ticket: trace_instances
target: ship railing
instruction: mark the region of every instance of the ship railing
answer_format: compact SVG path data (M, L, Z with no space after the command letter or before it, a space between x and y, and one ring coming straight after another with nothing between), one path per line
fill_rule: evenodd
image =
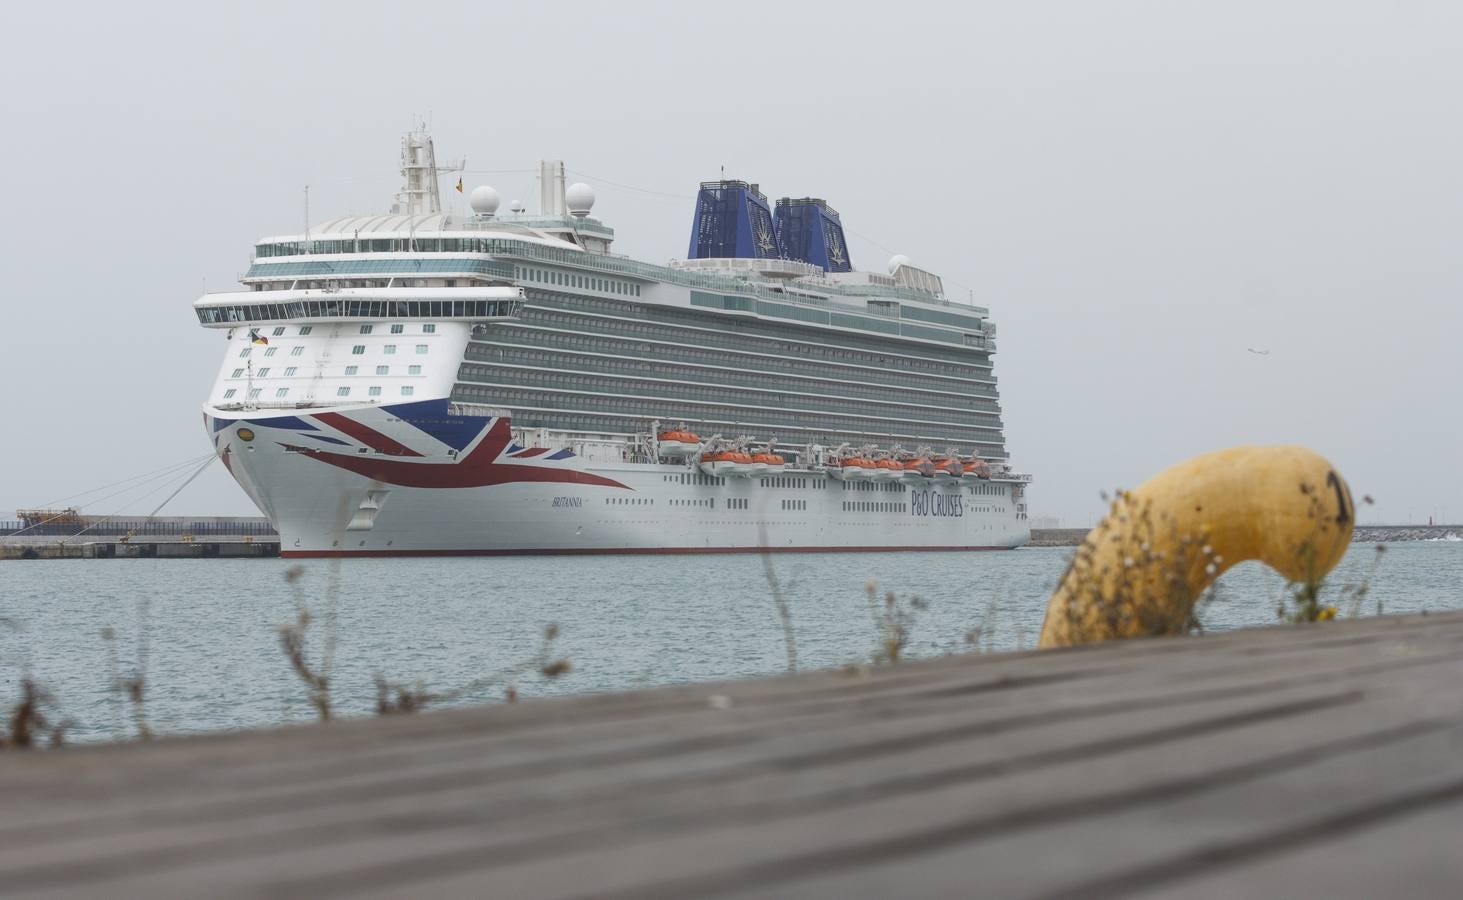
M940 305L958 305L979 316L990 314L986 308L959 304L908 288L867 285L809 285L809 293L791 293L731 276L689 269L654 265L617 254L595 254L544 247L519 241L488 239L484 251L496 256L537 260L570 266L600 269L652 281L660 281L688 286L750 294L769 300L828 300L837 295L883 297ZM859 306L856 310L884 315L888 313ZM826 290L828 297L811 291ZM795 289L799 286L794 281L789 287Z
M200 537L211 536L276 536L277 532L267 520L197 521L170 519L109 519L98 523L93 517L83 517L83 521L61 522L27 525L23 522L0 522L0 536L68 537L83 534L88 537L155 536L169 536L188 534Z
M275 401L257 400L214 404L214 408L225 411L281 410L308 409L323 405L314 401ZM372 399L370 403L376 403Z

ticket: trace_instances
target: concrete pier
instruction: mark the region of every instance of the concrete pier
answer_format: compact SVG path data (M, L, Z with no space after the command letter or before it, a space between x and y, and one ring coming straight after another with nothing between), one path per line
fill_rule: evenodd
M121 519L75 515L53 520L40 519L0 523L0 559L76 559L242 557L271 557L279 555L279 537L264 517L211 517L181 516Z

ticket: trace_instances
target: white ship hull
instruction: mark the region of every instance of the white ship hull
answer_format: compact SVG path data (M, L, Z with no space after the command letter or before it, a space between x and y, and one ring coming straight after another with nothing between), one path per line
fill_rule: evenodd
M701 473L690 458L680 462L589 461L571 448L525 448L513 442L507 418L454 415L445 399L393 406L365 406L289 411L204 409L213 445L240 484L281 533L282 556L345 556L1007 549L1026 543L1029 532L1009 489L984 483L845 483L818 471L790 467L779 475L718 478Z

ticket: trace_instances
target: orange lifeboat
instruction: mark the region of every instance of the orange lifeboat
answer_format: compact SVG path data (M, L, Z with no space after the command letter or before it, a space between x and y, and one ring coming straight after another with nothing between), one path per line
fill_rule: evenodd
M756 468L751 455L745 451L737 450L727 450L703 455L701 466L702 470L714 475L744 477L752 475Z
M971 462L964 463L963 470L964 477L976 479L989 479L990 475L989 467L984 461L974 457Z
M888 457L875 461L874 477L878 480L887 481L898 480L902 475L903 467L896 461Z
M867 470L873 468L873 462L858 456L850 456L842 459L836 469L830 469L829 474L842 480L858 480L867 477Z
M940 456L932 461L935 477L943 479L959 479L963 474L964 470L960 461Z
M700 448L700 437L694 433L686 430L677 429L660 432L657 436L659 455L666 457L684 457L694 453Z
M780 455L767 451L763 451L752 454L751 461L757 467L755 474L776 474L785 471L785 459Z
M909 460L903 463L903 476L905 480L923 481L933 477L935 472L934 464L928 459L917 458Z
M708 475L723 476L731 474L730 469L736 466L732 451L713 451L702 454L698 467Z

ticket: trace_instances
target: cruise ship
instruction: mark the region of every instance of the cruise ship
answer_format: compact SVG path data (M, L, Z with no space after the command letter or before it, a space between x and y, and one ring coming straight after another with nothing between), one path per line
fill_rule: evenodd
M594 193L585 183L567 185L562 161L540 162L538 212L515 200L505 212L493 187L476 185L462 214L444 210L432 138L417 130L401 141L403 186L386 214L337 218L257 242L238 290L205 294L193 303L198 322L224 340L224 359L202 413L207 434L223 464L279 531L283 556L331 556L803 551L971 550L1016 548L1027 540L1026 476L1009 466L993 364L995 328L986 309L948 299L940 278L898 255L880 272L854 269L838 212L824 199L788 196L771 203L756 183L724 179L699 185L686 257L657 265L613 253L614 229L593 215Z

